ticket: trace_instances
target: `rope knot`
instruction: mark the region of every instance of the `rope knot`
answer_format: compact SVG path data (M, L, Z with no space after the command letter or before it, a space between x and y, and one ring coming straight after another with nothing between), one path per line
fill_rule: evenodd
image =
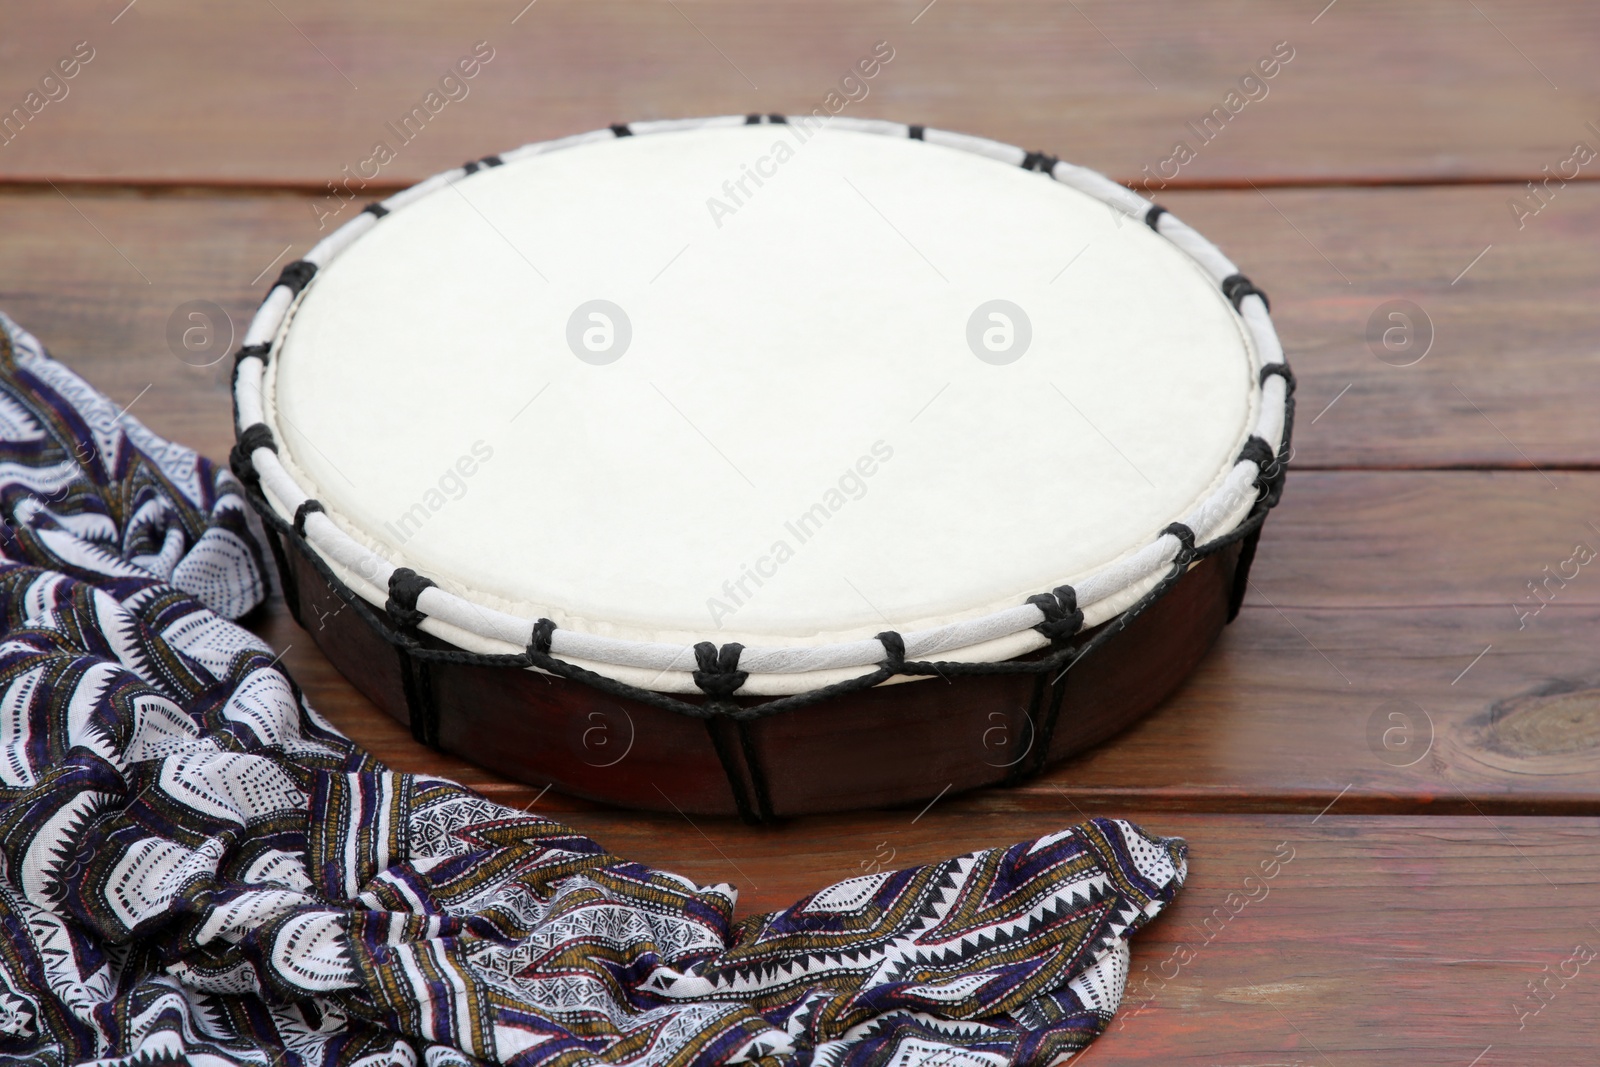
M1026 153L1022 166L1026 170L1036 170L1053 177L1053 169L1060 161L1058 157L1044 153L1031 151Z
M389 597L385 606L387 614L396 627L402 629L415 628L427 615L417 608L417 600L423 590L436 586L433 581L419 575L409 568L402 567L394 569L389 581Z
M303 539L306 537L306 523L308 515L314 512L326 513L324 505L316 499L308 498L300 503L296 509L293 517L292 528L295 535Z
M904 641L901 635L894 631L886 631L876 635L877 639L883 644L886 654L882 665L893 674L899 674L904 673L905 661L905 648Z
M553 621L547 618L540 618L533 626L531 637L527 650L531 662L537 662L538 658L548 657L551 653L552 638L556 625Z
M1172 535L1180 541L1180 547L1172 562L1175 566L1184 567L1192 560L1195 554L1195 534L1187 525L1177 522L1173 522L1162 531L1162 535Z
M291 293L298 294L310 281L317 271L317 265L305 260L297 260L286 265L282 270L274 286L282 286L288 288Z
M1221 282L1221 290L1238 311L1243 299L1252 294L1260 297L1264 307L1270 311L1270 303L1266 294L1255 286L1248 277L1240 273L1231 274Z
M1084 618L1083 613L1078 607L1075 589L1069 585L1063 585L1055 588L1052 592L1030 596L1027 602L1037 607L1046 618L1033 628L1053 641L1068 639L1080 630Z
M270 353L270 344L261 343L243 346L234 354L234 371L237 376L240 363L249 358L256 358L265 363Z
M1264 439L1254 435L1249 438L1238 457L1238 461L1250 461L1258 466L1258 474L1253 484L1259 490L1258 499L1266 501L1269 507L1275 505L1279 499L1286 476L1287 458L1287 447L1274 452Z
M239 432L236 443L229 454L229 465L235 475L242 481L248 484L254 484L259 480L253 464L253 453L258 449L265 447L277 453L277 447L269 428L264 423L255 423Z
M746 682L749 673L738 669L738 662L744 646L738 643L730 643L719 647L708 641L695 644L694 649L699 669L693 673L694 682L706 695L714 699L728 699Z

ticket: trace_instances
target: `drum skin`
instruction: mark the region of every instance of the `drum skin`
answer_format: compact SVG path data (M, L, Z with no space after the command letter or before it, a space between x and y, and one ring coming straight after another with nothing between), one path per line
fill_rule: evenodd
M946 793L1018 782L1125 729L1180 686L1238 607L1261 524L1283 489L1295 385L1265 297L1225 254L1169 212L1104 177L1041 153L930 127L837 118L827 134L774 116L718 116L613 126L476 160L369 206L282 270L235 355L233 467L268 529L289 609L347 678L421 741L527 783L627 807L755 819L927 802ZM698 214L699 196L779 136L811 145L787 173L790 190L724 232L716 252L663 277L646 270L723 220ZM868 175L916 225L968 271L954 280L886 235L863 243L856 220L877 210L843 173ZM879 522L864 508L830 519L896 451L876 429L909 424L956 384L962 408L945 403L900 446L895 478L873 489ZM725 435L750 442L765 482L752 499L721 491L745 471L716 466L702 447ZM571 277L530 291L513 235L570 252ZM1103 236L1099 262L1067 298L1046 297L1071 247ZM420 497L412 484L502 413L504 437L477 441ZM815 444L856 439L870 451L836 479ZM825 520L831 536L759 598L757 590ZM875 602L843 576L871 566L888 595ZM1130 458L1068 394L1095 398ZM719 420L705 433L669 395L688 396ZM496 454L467 503L430 520ZM567 391L514 429L510 424L552 385ZM1035 333L1053 340L1004 379ZM579 328L607 322L605 359ZM639 351L624 358L632 315L642 324ZM749 399L782 394L781 419ZM752 362L743 338L771 338ZM1036 306L1036 322L998 289Z
M996 674L925 678L841 694L819 703L737 723L729 718L699 719L604 692L578 681L514 667L432 661L421 682L439 713L436 736L421 740L526 784L629 808L715 815L790 816L925 802L942 794L1017 781L1116 735L1158 706L1193 671L1229 619L1242 552L1247 569L1254 536L1199 560L1141 614L1066 672ZM302 541L270 529L291 612L343 675L390 716L409 725L406 670L399 650L335 591L306 557ZM1044 722L1057 676L1061 702L1052 732ZM1029 718L1037 685L1043 687L1038 724ZM741 782L746 800L736 798L729 775ZM425 644L450 648L423 635Z

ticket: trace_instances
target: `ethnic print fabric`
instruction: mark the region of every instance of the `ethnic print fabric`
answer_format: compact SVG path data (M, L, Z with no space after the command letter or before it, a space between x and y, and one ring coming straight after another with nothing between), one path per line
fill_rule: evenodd
M1128 965L1127 938L1175 896L1187 870L1182 842L1149 837L1125 821L1097 820L1037 840L836 884L784 911L733 922L734 892L628 862L554 821L499 806L450 781L390 772L319 719L263 642L230 621L264 599L264 558L232 475L187 450L160 440L44 353L33 338L0 316L0 550L0 1062L36 1064L185 1062L214 1065L622 1065L801 1064L953 1067L1057 1063L1098 1035L1116 1010Z

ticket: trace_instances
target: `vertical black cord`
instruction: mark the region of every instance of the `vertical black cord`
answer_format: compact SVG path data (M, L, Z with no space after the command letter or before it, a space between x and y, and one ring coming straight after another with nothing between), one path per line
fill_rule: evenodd
M746 790L744 780L735 754L728 744L723 732L725 721L718 715L704 720L714 748L724 770L735 804L737 812L742 821L753 824L761 821L757 816Z
M747 723L741 720L734 720L755 796L755 812L757 821L764 823L774 822L776 818L766 777L754 745Z

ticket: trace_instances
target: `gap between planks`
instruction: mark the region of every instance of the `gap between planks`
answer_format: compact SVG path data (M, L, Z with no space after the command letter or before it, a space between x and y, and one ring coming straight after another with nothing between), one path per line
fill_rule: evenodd
M319 197L327 195L328 182L287 179L265 181L227 178L105 177L73 175L17 176L0 174L0 193L15 192L49 193L58 190L93 194L124 193L146 197L227 196L292 196ZM1177 178L1166 181L1159 192L1247 191L1267 189L1309 190L1482 187L1502 185L1518 185L1545 180L1544 174L1507 173L1471 175L1382 175ZM428 177L422 176L413 181L368 181L362 186L361 198L380 199L413 186ZM1600 173L1581 173L1565 180L1568 185L1600 182ZM1139 182L1126 177L1113 177L1118 183L1139 193Z

